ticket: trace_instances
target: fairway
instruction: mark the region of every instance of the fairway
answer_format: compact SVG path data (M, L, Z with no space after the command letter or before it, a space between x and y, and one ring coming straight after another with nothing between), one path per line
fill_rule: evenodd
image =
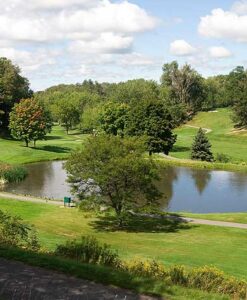
M61 160L67 158L71 150L75 149L80 146L82 142L86 135L83 135L77 130L70 131L69 135L67 135L62 127L58 126L54 126L51 134L47 135L46 140L37 142L36 148L32 148L32 143L29 148L25 147L23 142L13 140L9 138L0 138L0 161L8 163L17 164L31 163L33 162L53 160Z
M218 153L223 153L230 157L230 161L233 163L239 163L243 162L247 163L247 131L235 131L231 117L232 113L230 109L219 109L214 112L201 112L196 115L193 120L189 122L174 131L178 134L177 141L170 155L179 158L186 159L190 158L190 151L193 140L198 130L192 126L206 128L212 130L207 135L212 145L212 149L214 156Z
M151 230L144 230L132 232L120 231L107 231L102 227L96 226L97 223L95 218L87 217L76 209L69 209L51 206L51 205L29 203L0 199L0 208L13 214L17 214L30 224L34 224L37 228L43 247L50 249L54 249L57 244L66 240L89 234L95 235L99 240L110 244L119 251L120 256L127 260L136 257L150 259L157 259L167 265L174 264L183 264L190 267L209 265L213 265L231 275L241 278L247 278L247 263L246 259L247 247L246 239L247 237L247 231L242 229L223 228L212 226L201 226L195 225L182 228L178 228L174 231L170 230L156 232Z

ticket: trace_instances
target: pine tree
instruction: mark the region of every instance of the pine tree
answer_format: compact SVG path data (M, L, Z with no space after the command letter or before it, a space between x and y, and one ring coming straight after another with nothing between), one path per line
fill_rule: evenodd
M191 158L195 160L198 160L212 162L213 160L213 155L211 151L211 145L207 137L202 129L203 128L200 128L194 140L194 142L192 146Z

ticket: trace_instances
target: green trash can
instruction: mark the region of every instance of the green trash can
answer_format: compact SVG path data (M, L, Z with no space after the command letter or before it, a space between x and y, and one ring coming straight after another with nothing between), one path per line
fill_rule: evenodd
M64 206L69 206L70 208L71 201L71 197L64 197Z

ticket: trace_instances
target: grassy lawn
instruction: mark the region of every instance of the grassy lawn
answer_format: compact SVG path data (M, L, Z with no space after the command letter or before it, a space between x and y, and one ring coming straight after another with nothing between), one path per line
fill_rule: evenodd
M247 224L247 213L226 213L202 214L198 214L182 213L182 215L187 217L203 219L208 220L214 220L218 221L231 222Z
M13 140L9 139L0 138L0 161L8 163L17 164L29 163L33 162L63 159L67 157L70 151L78 147L86 136L87 135L82 135L78 130L70 131L69 136L65 133L64 129L59 126L54 126L52 133L47 136L47 140L43 141L38 141L35 149L31 147L28 148L24 146L23 142Z
M190 158L190 151L193 140L198 130L199 129L188 127L189 126L193 126L211 129L212 131L209 133L207 135L212 145L212 150L214 154L219 153L223 153L227 155L231 158L231 162L236 163L244 162L247 163L247 131L238 132L234 131L234 127L231 118L231 111L228 109L218 109L217 112L201 112L191 121L175 130L178 136L178 139L173 151L171 153L172 156L179 158L187 159Z
M87 217L75 209L66 209L49 205L29 203L0 199L0 208L13 214L17 214L30 223L34 224L37 228L43 246L52 249L58 244L68 239L75 238L81 235L90 234L94 235L103 242L110 243L114 248L118 250L122 258L127 259L137 257L151 259L156 259L168 265L173 264L183 264L190 267L206 265L213 265L223 270L228 274L247 279L247 263L246 259L247 247L246 239L247 235L246 230L240 229L216 227L217 226L201 226L193 225L176 227L167 225L158 227L151 227L147 220L136 223L124 231L114 230L109 230L109 223L107 224L105 220Z

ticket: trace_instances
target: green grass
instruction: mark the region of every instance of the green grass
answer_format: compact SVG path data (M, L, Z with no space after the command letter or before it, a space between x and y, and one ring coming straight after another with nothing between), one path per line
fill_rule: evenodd
M83 139L85 139L86 135L82 135L78 130L70 131L69 136L65 133L64 129L59 126L54 126L51 134L47 135L47 140L42 141L38 141L36 148L29 147L29 148L24 146L23 142L17 141L10 139L4 138L0 138L0 161L8 163L17 164L31 163L33 162L53 160L59 160L67 158L71 150L76 148L81 145Z
M197 114L193 120L182 126L175 131L178 136L177 142L175 145L174 149L171 153L171 155L177 158L184 159L189 159L190 157L191 146L193 142L194 137L199 129L187 127L187 125L200 127L204 128L208 128L213 131L207 134L207 135L212 145L212 150L215 156L218 153L223 153L227 155L231 158L231 163L240 163L242 162L247 163L247 131L240 131L238 132L234 131L234 125L231 119L231 109L218 109L217 112L201 112Z
M0 246L0 257L13 260L21 261L30 265L41 267L62 272L66 274L108 285L120 287L128 289L140 294L141 293L157 296L163 296L167 299L180 300L192 299L201 300L205 299L212 300L229 300L231 297L203 292L199 290L186 288L178 286L167 286L164 282L158 281L148 278L141 278L122 271L112 269L104 266L84 264L70 260L57 257L51 255L34 253L18 249Z
M247 213L222 213L204 214L196 214L186 213L182 213L182 215L187 217L203 219L208 220L212 220L228 222L233 222L238 223L247 224Z
M66 240L89 234L94 235L101 241L110 244L119 251L120 256L124 259L142 258L147 259L156 259L162 262L166 265L177 264L183 264L189 267L193 267L207 265L213 265L229 274L241 278L247 279L247 262L246 258L247 248L246 238L247 234L246 230L242 229L195 225L171 227L168 225L157 224L162 227L152 227L148 220L133 223L129 228L124 231L114 230L108 230L105 220L87 217L77 210L50 206L45 204L36 204L2 199L0 202L0 208L13 214L19 215L28 222L34 224L37 228L43 246L52 249L58 244Z

